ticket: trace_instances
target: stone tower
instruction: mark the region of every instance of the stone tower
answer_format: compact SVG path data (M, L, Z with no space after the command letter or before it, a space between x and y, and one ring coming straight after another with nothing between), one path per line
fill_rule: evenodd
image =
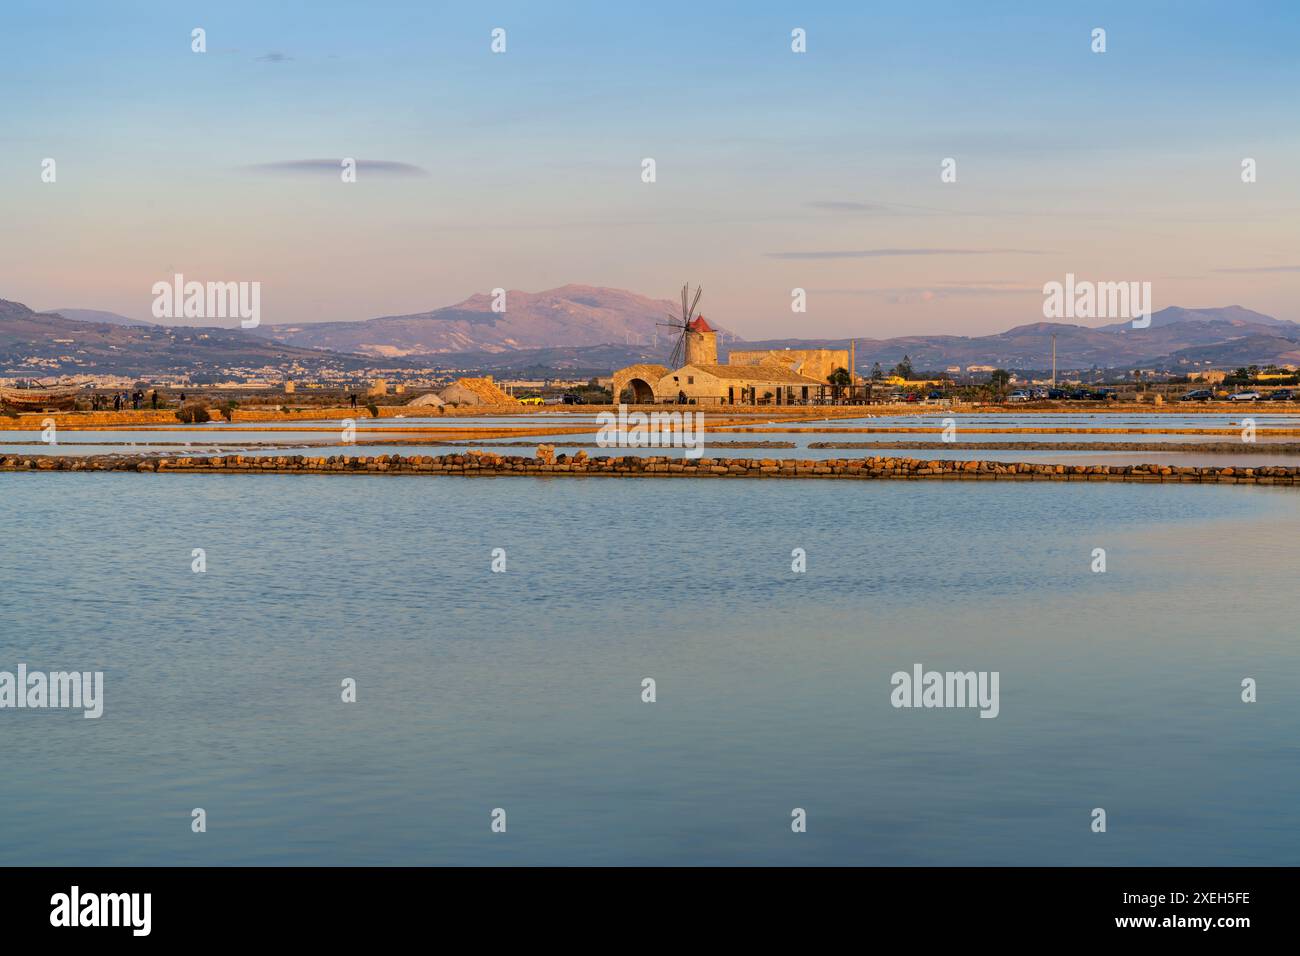
M690 323L685 334L685 365L718 365L716 333L701 315Z

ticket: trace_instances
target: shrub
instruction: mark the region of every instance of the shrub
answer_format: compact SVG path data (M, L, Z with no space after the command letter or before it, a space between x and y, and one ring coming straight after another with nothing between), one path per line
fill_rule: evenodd
M201 405L195 404L187 404L177 410L176 416L181 423L205 423L210 421L211 417L207 408Z
M377 405L373 403L371 403L366 406L373 418L379 418L379 409Z

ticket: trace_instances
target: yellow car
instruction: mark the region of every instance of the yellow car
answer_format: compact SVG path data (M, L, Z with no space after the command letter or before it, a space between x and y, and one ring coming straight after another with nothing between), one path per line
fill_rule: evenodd
M539 396L531 396L519 399L520 403L526 405L543 405L543 399Z

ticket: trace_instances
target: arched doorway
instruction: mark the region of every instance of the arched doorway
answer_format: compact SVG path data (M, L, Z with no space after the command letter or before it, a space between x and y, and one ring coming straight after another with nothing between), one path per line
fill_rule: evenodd
M627 390L630 394L632 404L654 404L654 395L652 387L644 379L638 378L632 378L627 384Z
M613 374L611 392L615 403L642 404L653 404L655 400L653 384L658 382L669 372L665 367L649 363L643 363L618 370Z

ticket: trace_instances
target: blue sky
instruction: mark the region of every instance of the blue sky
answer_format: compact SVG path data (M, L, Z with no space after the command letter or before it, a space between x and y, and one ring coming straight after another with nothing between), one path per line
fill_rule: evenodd
M498 286L534 291L576 281L669 297L687 280L705 285L704 311L745 336L982 333L1041 318L1041 284L1065 276L1152 281L1156 307L1236 304L1299 320L1300 284L1300 17L1291 3L742 4L476 3L59 3L7 0L0 14L0 211L0 296L43 308L90 306L147 318L152 283L179 271L192 278L261 281L265 322L335 320L431 309ZM347 156L363 162L357 184L299 161ZM791 288L808 289L809 314L790 314ZM392 175L364 161L410 164L420 175ZM507 53L489 52L492 28L507 30ZM807 30L808 53L790 52L792 28ZM1257 159L1258 182L1240 182L1242 158ZM192 28L206 29L208 53L190 52ZM1090 51L1092 28L1107 30L1107 53ZM957 182L939 181L944 157L957 159ZM642 158L656 159L657 182L640 182ZM40 182L41 161L57 160L57 183Z

